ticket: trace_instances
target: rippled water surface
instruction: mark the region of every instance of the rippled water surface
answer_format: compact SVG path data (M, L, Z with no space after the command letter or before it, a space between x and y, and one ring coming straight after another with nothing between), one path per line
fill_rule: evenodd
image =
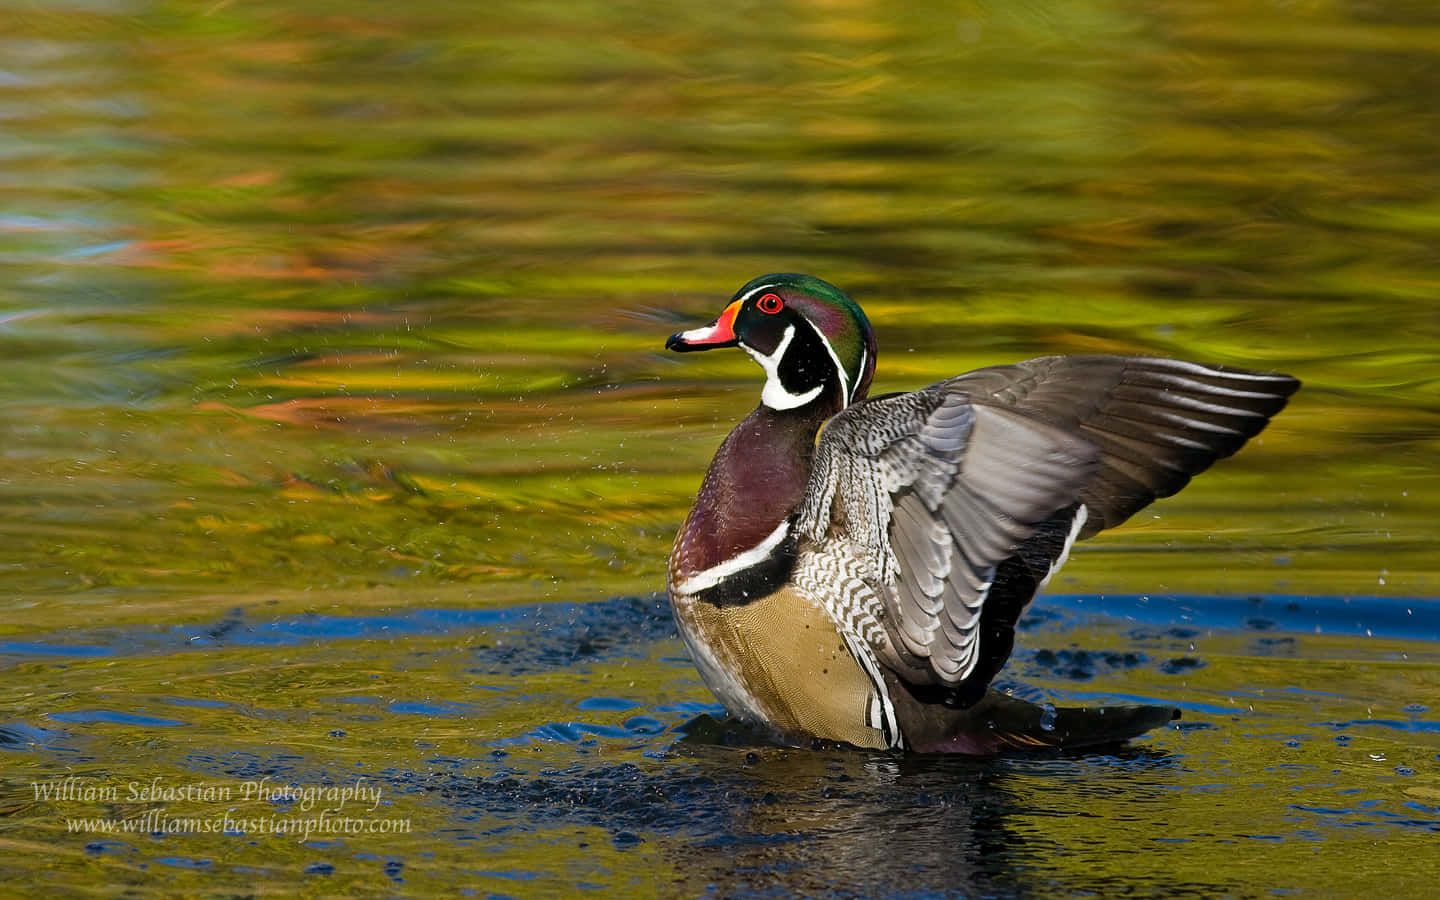
M0 3L0 870L10 883L62 894L847 897L1335 895L1432 893L1440 867L1440 139L1440 14L1420 2L945 4L428 3L82 3ZM1174 702L1185 718L1125 748L1077 756L936 759L756 744L710 720L723 714L694 673L659 595L669 543L718 440L756 402L760 372L740 353L665 356L667 334L711 319L738 285L765 271L813 271L864 303L880 335L879 391L917 387L969 368L1055 352L1140 352L1291 372L1307 385L1259 441L1125 526L1081 547L1026 620L1006 680L1037 702Z

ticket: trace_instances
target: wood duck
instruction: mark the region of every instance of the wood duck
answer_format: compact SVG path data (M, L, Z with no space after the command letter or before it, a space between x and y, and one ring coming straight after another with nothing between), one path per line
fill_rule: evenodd
M746 283L712 323L670 336L666 349L684 352L738 346L766 373L759 406L723 440L676 539L668 567L668 593L681 635L705 680L733 717L793 742L819 739L878 749L989 754L1016 748L1064 748L1128 740L1179 715L1173 708L1152 706L1058 709L1038 706L989 686L1011 653L1017 618L1065 560L1075 542L1119 524L1155 499L1175 494L1194 476L1259 433L1300 386L1292 377L1160 358L1089 355L1045 357L961 374L917 391L867 398L877 358L876 337L861 307L838 288L808 274L771 274Z

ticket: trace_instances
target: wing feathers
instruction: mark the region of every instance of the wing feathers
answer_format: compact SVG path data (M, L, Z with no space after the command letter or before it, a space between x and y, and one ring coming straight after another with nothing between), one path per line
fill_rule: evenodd
M928 663L929 671L943 684L958 684L969 676L979 658L978 637L984 604L997 566L1033 534L1035 525L1070 505L1098 463L1098 450L1083 438L1002 408L959 403L954 395L938 406L917 430L918 439L928 448L955 446L964 455L928 453L912 481L918 488L895 495L888 536L898 577L889 590L881 592L892 618L901 621L906 653L916 663Z
M1081 356L1041 358L1010 366L982 370L952 379L951 384L963 383L987 393L988 400L1086 437L1101 453L1100 468L1078 497L1091 510L1081 538L1117 525L1157 498L1172 495L1216 460L1233 454L1283 408L1300 383L1289 376L1244 371L1174 360L1128 357Z
M1048 357L972 372L915 392L876 398L849 408L830 421L819 436L811 484L795 523L810 552L840 554L868 573L864 615L880 625L869 640L879 659L912 683L936 685L960 698L978 697L1010 652L1014 623L1041 581L1053 574L1074 540L1118 524L1155 499L1173 494L1217 459L1228 456L1259 432L1299 386L1293 378L1170 360L1127 357ZM853 596L835 607L853 608Z
M950 538L958 542L961 551L968 562L967 567L973 575L972 586L978 591L984 582L982 573L989 567L982 562L1003 556L1011 545L1025 536L1028 529L995 508L962 482L949 494L941 514Z
M907 572L926 596L936 597L950 571L950 543L947 535L936 524L913 494L908 494L899 499L894 509L892 535L896 554L903 571Z

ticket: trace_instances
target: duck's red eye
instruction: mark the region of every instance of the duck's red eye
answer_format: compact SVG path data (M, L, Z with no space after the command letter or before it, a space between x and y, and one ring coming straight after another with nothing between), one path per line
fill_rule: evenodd
M767 293L760 297L757 303L757 308L764 313L772 315L778 313L783 307L783 301L779 296L773 293Z

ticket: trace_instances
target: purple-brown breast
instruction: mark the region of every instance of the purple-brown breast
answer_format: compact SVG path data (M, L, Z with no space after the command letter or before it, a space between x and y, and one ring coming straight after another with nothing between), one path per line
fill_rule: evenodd
M805 490L812 462L815 434L829 413L820 409L777 411L761 406L739 423L721 445L706 474L696 500L680 530L671 555L669 577L671 585L710 568L760 544L795 510Z

